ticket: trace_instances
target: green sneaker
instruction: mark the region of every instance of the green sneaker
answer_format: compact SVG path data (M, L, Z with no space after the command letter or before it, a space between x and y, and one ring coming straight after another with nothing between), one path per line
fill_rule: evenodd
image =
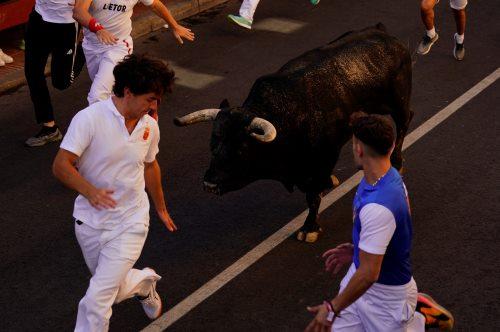
M249 29L251 29L252 21L249 20L243 17L236 15L230 15L232 14L228 15L228 18L230 21L235 23L242 27Z
M312 5L316 5L319 4L320 0L310 0L310 2Z

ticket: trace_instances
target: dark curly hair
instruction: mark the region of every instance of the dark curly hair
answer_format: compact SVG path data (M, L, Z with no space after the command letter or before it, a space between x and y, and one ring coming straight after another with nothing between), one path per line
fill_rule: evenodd
M385 116L377 114L354 114L351 118L351 123L353 135L362 142L373 150L377 154L381 156L386 156L390 152L396 137L396 132L392 121Z
M134 95L138 95L150 93L155 93L161 96L165 93L171 91L175 77L174 71L170 69L167 63L159 59L145 55L139 55L133 54L127 56L114 67L113 74L115 78L115 83L113 87L113 93L118 97L124 97L124 88L128 88Z

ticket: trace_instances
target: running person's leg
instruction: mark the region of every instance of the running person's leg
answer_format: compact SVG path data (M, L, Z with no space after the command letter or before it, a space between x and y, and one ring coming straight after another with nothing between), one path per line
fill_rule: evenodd
M408 285L400 286L391 286L376 284L374 285L358 299L358 312L364 327L366 331L381 331L406 332L413 320L417 304L417 287L415 281L412 279Z
M426 29L426 33L424 36L417 49L417 52L422 55L427 54L430 50L432 46L438 39L438 35L435 30L434 21L435 14L434 13L434 9L435 5L440 1L438 0L422 0L420 10L423 23Z
M240 8L239 13L240 15L250 21L253 21L253 18L257 7L260 1L261 0L244 0Z
M132 53L131 43L122 42L97 55L95 58L91 55L87 57L87 65L89 69L89 74L93 82L87 98L90 105L98 101L107 99L111 94L114 81L113 70L117 63L121 61L127 55Z
M59 141L63 136L55 125L53 109L45 77L45 68L48 57L52 50L52 44L55 38L46 38L53 34L56 24L43 21L42 17L34 9L29 17L25 35L25 75L28 85L37 123L42 124L41 130L35 135L27 139L25 143L28 146L40 146L53 141Z
M228 18L233 22L245 28L250 29L253 22L253 18L257 7L260 1L261 0L244 0L240 8L239 12L239 16L235 15L228 15Z
M29 17L25 34L25 74L30 92L30 96L33 103L37 123L49 122L54 120L52 106L48 89L45 77L45 68L51 49L49 41L46 37L50 32L48 23L43 21L42 17L34 10L33 10Z
M73 83L74 77L74 66L76 57L76 53L78 32L78 27L77 23L71 23L69 24L60 24L57 28L58 32L54 47L52 51L51 72L52 84L56 89L63 90L69 87Z
M341 312L340 316L335 319L333 323L331 331L336 332L364 332L365 328L363 327L362 322L357 312L356 306L356 302L355 302Z
M141 224L136 224L125 230L103 231L96 230L93 235L88 230L81 231L79 241L85 238L86 246L81 247L87 262L91 262L95 254L92 243L99 243L100 248L98 258L98 262L86 293L79 304L75 331L107 331L109 327L109 322L112 312L111 306L115 303L134 296L148 296L159 277L152 269L137 270L132 268L140 255L147 236L148 226Z
M466 14L465 9L467 5L467 0L450 0L450 6L453 12L456 25L457 32L454 36L454 40L455 46L453 52L454 56L458 61L463 60L465 54L464 41L464 37L466 22Z

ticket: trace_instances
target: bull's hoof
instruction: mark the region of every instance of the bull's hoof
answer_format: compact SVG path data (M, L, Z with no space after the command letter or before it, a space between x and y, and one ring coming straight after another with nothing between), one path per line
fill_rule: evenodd
M340 181L339 180L335 175L331 175L331 179L333 187L336 187L340 185Z
M321 227L318 231L308 232L301 230L300 229L297 233L297 240L302 241L304 241L308 243L312 243L316 242L318 238L321 231Z
M305 242L309 243L313 243L316 242L319 236L319 232L309 232L311 233L307 233L305 237Z

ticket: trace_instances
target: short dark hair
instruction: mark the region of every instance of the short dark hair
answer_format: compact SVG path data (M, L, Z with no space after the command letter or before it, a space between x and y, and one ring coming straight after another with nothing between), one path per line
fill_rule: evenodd
M372 149L377 154L381 156L387 155L390 151L395 141L396 135L395 128L392 121L385 116L374 114L365 114L358 116L354 115L351 119L351 123L353 135L363 143Z
M138 95L150 93L155 93L161 96L165 93L171 91L175 75L174 71L170 69L167 63L159 59L144 55L140 55L132 54L127 56L114 67L113 74L115 78L115 83L113 87L113 93L118 97L124 97L124 88L128 88L134 95Z

